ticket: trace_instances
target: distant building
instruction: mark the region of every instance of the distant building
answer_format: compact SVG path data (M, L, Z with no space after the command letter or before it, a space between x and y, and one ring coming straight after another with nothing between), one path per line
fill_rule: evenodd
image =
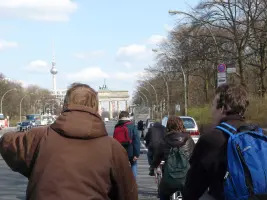
M61 105L62 103L63 105L64 100L67 90L68 89L57 89L56 91L54 90L51 91L51 94L54 98L59 100Z

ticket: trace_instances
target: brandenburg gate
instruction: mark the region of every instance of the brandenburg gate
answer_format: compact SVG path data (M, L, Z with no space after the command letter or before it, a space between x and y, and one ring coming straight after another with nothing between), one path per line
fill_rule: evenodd
M128 103L129 95L128 91L113 91L108 89L105 83L104 83L103 87L99 87L98 93L99 103L99 113L101 116L102 112L102 103L105 102L109 102L109 118L112 119L113 117L113 112L115 111L120 112L120 102L125 102L125 106L127 110L128 108ZM115 109L115 104L117 104L117 109Z

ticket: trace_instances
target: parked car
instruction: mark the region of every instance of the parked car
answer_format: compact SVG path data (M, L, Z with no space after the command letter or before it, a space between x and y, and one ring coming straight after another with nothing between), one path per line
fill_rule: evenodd
M180 116L180 117L183 121L186 131L191 135L195 143L197 142L200 136L200 132L199 131L198 126L194 118L187 116Z
M106 122L109 122L109 118L104 118L105 123Z
M20 127L20 131L27 131L31 129L31 122L27 121L23 121L25 122L22 122Z
M17 127L17 131L20 131L21 126L21 122L18 122L16 126Z
M30 121L31 127L36 127L36 123L33 119L33 121Z

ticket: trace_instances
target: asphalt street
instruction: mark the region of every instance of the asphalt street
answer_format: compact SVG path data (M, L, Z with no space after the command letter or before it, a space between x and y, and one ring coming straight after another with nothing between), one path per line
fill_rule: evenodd
M11 171L2 158L0 157L0 199L3 200L25 200L25 194L27 183L27 179L17 173ZM139 192L139 200L156 200L156 186L155 181L153 177L148 176L148 169L149 167L146 158L146 150L143 144L141 150L142 153L138 161L138 175L137 180ZM106 123L106 128L109 135L112 137L115 124L116 122L112 121ZM8 128L0 131L0 136L9 131L17 130L14 128Z

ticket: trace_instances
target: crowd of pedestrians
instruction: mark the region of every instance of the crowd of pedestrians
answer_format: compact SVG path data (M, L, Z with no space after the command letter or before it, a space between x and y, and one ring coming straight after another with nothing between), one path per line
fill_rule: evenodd
M56 121L50 126L34 128L26 132L19 133L15 132L5 134L0 141L0 153L7 164L13 171L18 172L29 179L26 195L27 200L61 199L68 200L138 200L138 187L136 181L138 165L138 161L140 154L140 137L139 130L144 138L148 151L147 156L150 167L149 175L154 176L154 169L158 167L161 161L165 161L163 168L163 175L160 185L159 200L169 200L173 193L180 191L184 200L212 199L219 200L267 200L267 137L265 132L256 125L247 123L244 116L249 104L248 94L244 87L224 84L218 87L215 94L212 107L212 126L209 132L204 132L196 144L185 129L183 122L178 116L169 116L166 128L157 122L149 130L145 136L143 132L144 128L139 123L138 127L130 120L128 111L122 111L119 115L119 119L114 129L113 138L108 136L105 125L98 112L98 99L97 92L85 84L76 83L71 85L66 94L62 111Z

